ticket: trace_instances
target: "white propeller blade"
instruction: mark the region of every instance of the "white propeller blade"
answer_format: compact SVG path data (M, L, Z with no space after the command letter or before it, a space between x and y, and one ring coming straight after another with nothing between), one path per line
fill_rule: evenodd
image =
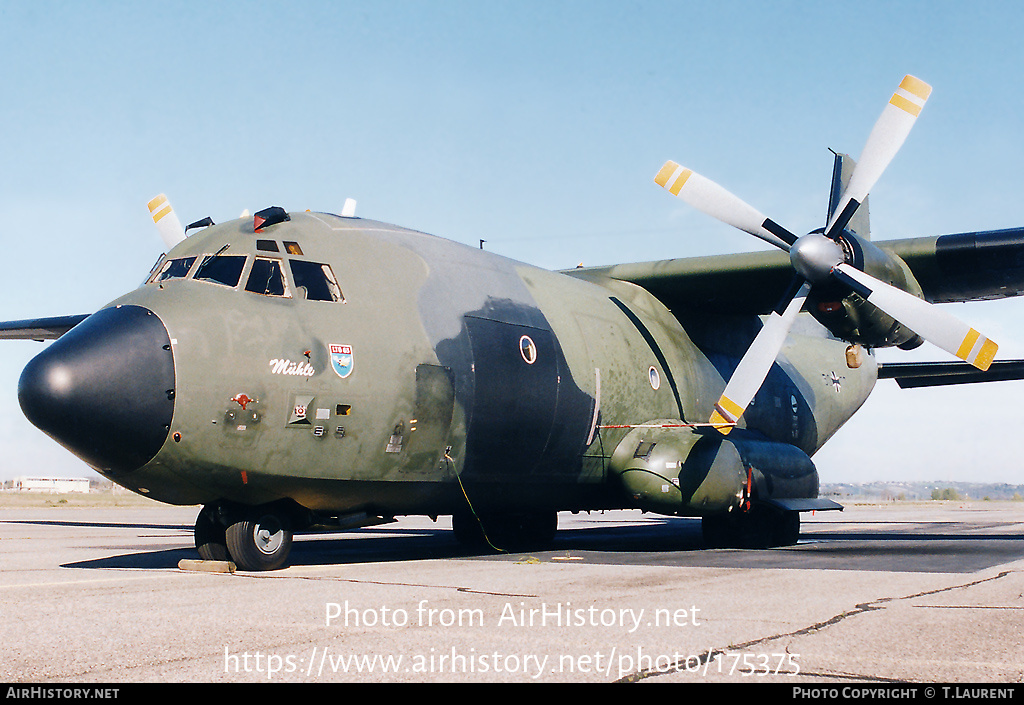
M903 144L931 93L931 85L907 74L878 119L824 233L827 238L812 232L798 245L796 236L717 184L672 161L666 162L655 178L656 183L698 210L789 252L795 269L815 282L833 277L850 287L879 309L930 342L982 370L988 370L998 349L995 343L938 307L869 275L842 261L842 253L822 250L815 237L831 245L836 242L854 214ZM737 423L763 383L810 291L812 281L806 280L781 314L771 314L740 362L715 406L710 423L725 435Z
M971 327L937 306L879 280L845 263L837 266L837 270L862 286L867 292L866 300L909 328L929 342L941 348L981 370L988 369L998 349L998 345Z
M782 347L797 315L802 308L811 288L806 280L782 313L772 312L739 363L716 406L710 420L722 434L728 434L747 408L766 378Z
M656 176L655 182L693 207L723 222L762 239L777 247L787 251L796 239L794 235L769 219L752 207L714 182L672 161L667 161Z
M162 238L169 250L185 238L184 231L165 194L160 194L148 202L148 208Z
M930 85L911 75L907 75L889 101L870 134L848 184L826 228L826 233L834 239L838 233L832 231L838 223L836 230L841 231L849 221L857 207L861 204L903 144L933 89Z

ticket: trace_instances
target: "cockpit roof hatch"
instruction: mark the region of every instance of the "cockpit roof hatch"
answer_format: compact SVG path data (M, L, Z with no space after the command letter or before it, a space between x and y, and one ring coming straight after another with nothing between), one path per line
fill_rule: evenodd
M284 209L278 206L274 206L261 210L254 214L254 230L258 232L263 228L282 222L290 220L290 217Z

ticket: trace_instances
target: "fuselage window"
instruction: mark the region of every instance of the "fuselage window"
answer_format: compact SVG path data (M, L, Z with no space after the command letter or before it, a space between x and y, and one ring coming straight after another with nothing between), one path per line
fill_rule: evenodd
M151 281L160 282L171 279L184 278L188 273L197 257L192 257L178 258L165 261L159 272Z
M330 265L298 260L290 260L290 265L295 285L304 295L305 300L344 302L344 298Z
M209 255L204 257L194 276L196 280L206 281L232 287L237 286L246 260L245 255Z
M284 297L288 295L280 260L258 257L254 261L244 290L263 295Z

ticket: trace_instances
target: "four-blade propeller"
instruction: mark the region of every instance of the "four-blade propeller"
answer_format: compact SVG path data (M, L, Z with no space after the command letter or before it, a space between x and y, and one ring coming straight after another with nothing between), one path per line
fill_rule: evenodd
M788 252L797 275L792 298L769 316L740 362L716 405L710 421L725 435L736 424L763 383L813 285L829 281L838 282L930 342L985 371L996 354L997 344L936 306L861 271L847 262L840 242L846 226L904 142L930 94L930 85L910 75L904 78L875 125L847 185L824 230L798 237L714 182L669 160L656 175L654 182L697 209Z

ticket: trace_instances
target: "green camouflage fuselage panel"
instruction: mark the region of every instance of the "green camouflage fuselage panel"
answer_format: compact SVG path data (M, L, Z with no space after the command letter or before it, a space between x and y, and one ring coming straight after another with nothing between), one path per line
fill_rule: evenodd
M140 306L153 311L166 326L174 353L174 412L163 447L144 467L120 473L98 468L123 485L175 504L222 500L259 505L286 497L317 511L444 514L464 504L463 489L471 488L479 502L562 509L631 506L608 472L611 453L632 427L658 419L705 423L726 380L760 325L757 317L721 318L699 311L671 312L640 286L608 278L564 276L435 237L371 221L305 213L254 233L251 221L226 222L193 235L167 254L167 261L181 261L186 275L154 280L110 304ZM746 427L811 454L863 403L874 381L874 360L856 370L844 365L845 346L810 320L784 351L747 415ZM306 269L327 265L341 295L316 299L295 263ZM235 261L220 268L233 272L219 281L199 278L206 258L245 257L234 281ZM268 270L282 282L263 287Z

